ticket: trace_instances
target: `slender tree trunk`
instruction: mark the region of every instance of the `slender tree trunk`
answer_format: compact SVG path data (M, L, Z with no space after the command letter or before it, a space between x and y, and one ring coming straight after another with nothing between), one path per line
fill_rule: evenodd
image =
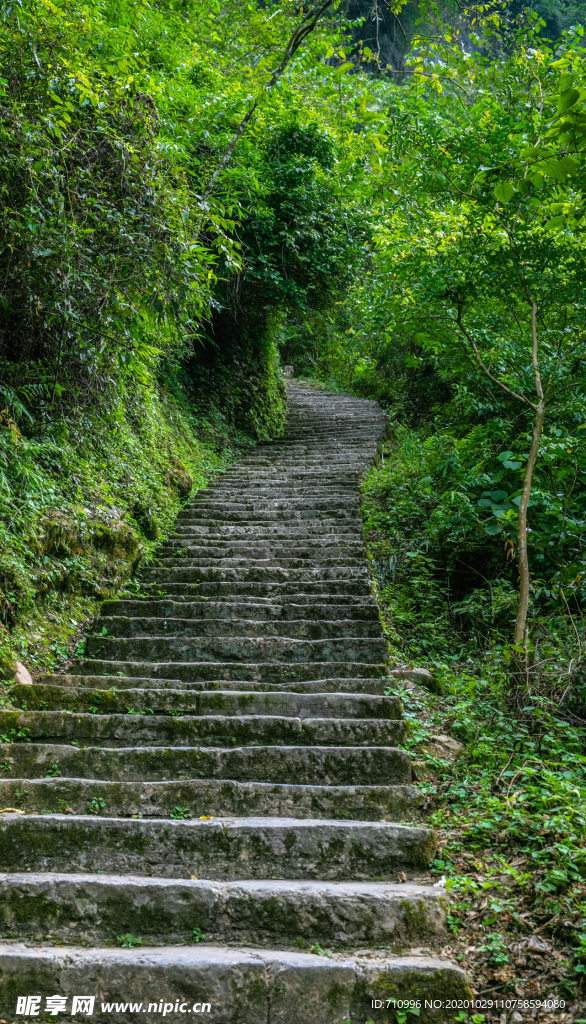
M532 361L537 399L537 403L531 402L526 396L513 390L493 375L484 362L473 337L465 327L462 321L462 306L459 306L455 323L458 329L468 342L472 350L475 361L484 374L510 397L516 399L534 411L534 418L530 451L525 474L519 512L517 542L517 552L520 580L518 605L513 642L517 645L525 645L525 637L528 608L530 580L527 544L527 511L531 495L532 481L539 450L546 410L543 388L541 382L538 359L537 304L531 300L532 348Z
M546 410L538 363L537 304L532 301L532 359L538 403L535 407L535 416L533 425L531 446L524 479L523 490L519 510L517 549L520 579L518 607L514 635L514 643L520 645L525 643L525 636L530 584L527 544L527 510L530 498L534 470L538 455Z
M537 407L533 426L531 446L524 479L522 496L519 508L517 550L520 578L518 607L514 635L514 643L518 645L524 643L528 607L530 578L527 545L527 510L531 494L532 480L538 453L545 415L545 405L541 399Z

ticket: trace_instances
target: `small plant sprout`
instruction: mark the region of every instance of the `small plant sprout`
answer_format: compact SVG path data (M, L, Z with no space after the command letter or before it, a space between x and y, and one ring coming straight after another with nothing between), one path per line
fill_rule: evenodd
M134 936L130 933L127 933L117 936L117 940L119 944L122 948L134 948L142 945L142 939Z

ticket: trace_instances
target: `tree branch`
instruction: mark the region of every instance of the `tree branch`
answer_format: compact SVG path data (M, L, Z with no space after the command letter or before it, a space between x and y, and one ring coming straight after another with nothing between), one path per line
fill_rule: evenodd
M483 361L476 344L473 338L463 325L461 320L462 314L462 307L458 305L458 314L455 323L468 342L472 349L477 364L484 374L495 384L509 396L536 411L538 407L523 395L514 391L493 375ZM542 392L540 397L543 397Z
M317 6L311 6L289 38L282 60L271 76L264 88L262 93L268 93L275 85L285 70L290 61L305 39L312 32L327 9L332 6L335 0L318 0ZM203 192L203 200L207 199L211 194L218 179L228 165L232 157L235 147L252 119L258 107L261 96L257 96L236 130L219 163L208 182Z

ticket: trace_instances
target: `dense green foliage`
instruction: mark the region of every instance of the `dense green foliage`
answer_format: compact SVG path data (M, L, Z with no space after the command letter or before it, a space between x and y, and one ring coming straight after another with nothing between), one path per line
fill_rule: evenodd
M368 228L343 208L339 178L334 172L337 142L323 114L337 69L319 63L329 44L318 34L303 49L271 105L262 95L299 19L295 3L264 11L237 2L140 4L17 0L2 7L0 26L0 441L0 622L3 630L2 650L54 666L68 651L67 639L92 608L91 601L115 588L172 521L181 493L171 480L174 466L200 484L223 465L231 445L280 432L286 410L278 343L287 315L334 303L347 283ZM262 101L225 174L211 192L209 181L250 103L251 94ZM31 608L55 617L56 649L33 653ZM301 85L308 95L297 106L290 101ZM81 600L84 609L67 618L67 607ZM114 522L116 539L101 538Z

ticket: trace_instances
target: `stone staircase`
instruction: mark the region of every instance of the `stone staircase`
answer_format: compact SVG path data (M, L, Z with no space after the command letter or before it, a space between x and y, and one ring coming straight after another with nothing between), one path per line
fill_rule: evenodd
M393 1000L421 999L421 1020L453 1019L445 1000L470 998L465 972L438 954L445 937L445 896L425 875L436 845L433 831L417 823L422 809L408 753L400 746L406 731L397 697L387 695L387 650L371 586L361 531L358 483L375 456L387 419L375 403L316 390L290 381L289 416L285 437L252 451L185 508L157 563L143 572L142 597L105 602L82 661L72 673L12 687L12 702L24 711L0 713L2 805L26 810L0 817L0 1013L12 1021L18 996L47 996L68 997L59 1019L70 1020L72 996L94 995L94 1016L113 1021L183 1020L198 1013L215 1024L356 1024L396 1020Z

